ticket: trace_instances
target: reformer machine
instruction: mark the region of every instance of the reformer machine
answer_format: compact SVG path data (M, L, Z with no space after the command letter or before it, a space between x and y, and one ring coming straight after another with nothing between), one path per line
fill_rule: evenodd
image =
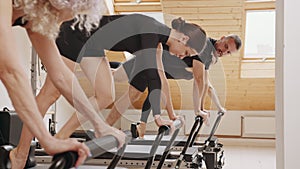
M85 143L89 148L93 156L88 158L85 164L88 165L108 165L107 169L113 169L119 164L126 164L121 161L132 159L141 161L145 161L145 169L150 169L153 165L153 161L156 160L158 150L163 154L159 156L159 163L157 168L162 168L169 152L179 131L183 124L182 124L181 120L174 120L175 131L170 135L170 126L163 126L159 127L158 132L156 136L154 141L147 141L139 139L127 139L126 143L123 147L118 150L116 148L118 143L114 137L110 136L99 138L94 138L93 131L88 131L84 133L79 133L80 138L83 140L90 140L85 142ZM52 160L51 164L50 169L54 169L71 168L75 163L77 159L77 154L74 152L66 152L66 153L55 155ZM36 152L37 158L41 157L46 159L50 157L43 152ZM126 131L127 138L131 138L131 132ZM138 146L142 146L146 149L136 151ZM105 163L98 163L99 160L105 160ZM170 137L167 141L164 136ZM78 133L72 136L78 137Z
M158 132L154 140L132 139L128 144L125 150L123 157L121 158L120 165L134 165L143 166L147 169L149 169L154 166L157 166L157 168L162 168L168 155L181 128L183 124L182 124L181 120L174 120L175 131L170 135L170 127L165 125L158 128ZM116 150L111 151L106 153L100 156L95 158L95 160L103 162L99 164L107 164L114 155ZM154 161L158 161L158 164L154 164ZM138 163L135 161L139 161ZM134 161L136 162L129 162Z
M209 136L205 141L203 144L198 145L194 145L196 136L199 132L200 129L203 124L203 119L200 115L195 118L195 121L187 141L178 159L176 164L175 169L179 169L181 165L182 161L184 161L187 168L201 169L203 166L203 160L207 169L221 169L224 165L224 150L222 149L223 145L220 143L218 143L218 138L214 137L214 133L215 133L223 115L224 115L224 112L218 112L218 115L213 126Z

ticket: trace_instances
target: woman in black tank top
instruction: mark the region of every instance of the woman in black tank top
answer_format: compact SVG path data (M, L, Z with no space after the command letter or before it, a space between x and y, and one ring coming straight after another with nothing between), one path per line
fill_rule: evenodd
M138 14L122 15L105 16L101 19L99 27L90 34L81 31L76 28L74 30L70 29L71 22L67 22L62 25L60 34L56 42L61 54L65 56L64 61L74 69L75 62L79 63L81 68L94 87L95 95L90 99L97 105L97 109L101 111L113 102L114 90L113 81L108 62L104 50L121 51L127 51L137 56L131 73L130 86L129 90L135 93L141 93L146 89L134 84L136 84L140 77L145 77L149 91L153 97L149 99L154 108L153 112L157 118L157 125L173 124L169 121L165 121L160 118L160 101L161 78L157 69L157 57L162 57L160 53L162 48L161 45L164 44L169 46L169 51L173 53L180 58L201 52L206 42L206 35L204 30L197 25L186 23L180 19L174 20L174 27L178 27L178 30L172 29L150 17ZM63 127L62 133L69 133L75 129L80 125L79 121L75 124ZM69 121L77 120L75 114ZM45 102L47 102L46 96L44 97ZM58 132L58 137L61 135Z

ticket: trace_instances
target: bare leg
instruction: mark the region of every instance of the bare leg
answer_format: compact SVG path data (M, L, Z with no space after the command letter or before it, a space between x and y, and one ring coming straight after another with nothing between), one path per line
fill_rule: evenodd
M106 121L109 125L113 125L121 116L128 108L131 104L138 100L142 94L142 93L133 87L131 86L129 86L129 90L118 99L115 103L106 119Z
M106 57L96 57L92 58L83 58L80 64L82 70L85 74L91 83L93 87L95 92L95 96L94 96L89 99L92 104L96 110L101 111L113 102L114 88L111 72L109 68L108 61ZM73 114L72 116L59 132L57 133L56 137L59 138L67 138L71 135L73 131L77 129L81 124L87 120L83 118L84 117L78 116L81 117L79 120L76 114Z
M139 125L137 125L137 130L139 134L139 138L142 139L143 139L146 131L146 123L142 121L141 121Z
M83 117L78 114L74 113L66 123L61 129L55 136L57 138L61 139L65 139L69 137L81 124L87 120L87 119ZM93 96L89 99L93 106L97 108L97 103Z
M114 86L108 60L106 57L84 57L80 64L81 68L91 83L95 91L95 96L89 99L92 104L98 111L102 110L112 103L114 99ZM56 137L60 138L64 138L69 137L70 134L80 126L80 122L75 113L61 130ZM121 142L122 136L123 134L118 130L108 126L107 130L102 130L101 133L95 133L97 137L104 136L109 134L114 136Z
M120 66L116 69L112 69L113 79L114 77L114 82L128 82L128 77L124 68L122 64L121 66Z
M88 58L83 58L80 64L81 67L86 76L89 80L94 88L95 94L94 98L96 99L98 105L97 109L100 111L107 107L108 106L113 103L115 94L115 89L113 79L108 60L106 57L86 57Z

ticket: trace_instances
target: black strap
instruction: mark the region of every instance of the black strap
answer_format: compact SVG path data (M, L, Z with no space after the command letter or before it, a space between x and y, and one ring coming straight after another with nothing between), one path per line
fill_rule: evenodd
M5 108L4 106L3 111L11 111L6 107Z

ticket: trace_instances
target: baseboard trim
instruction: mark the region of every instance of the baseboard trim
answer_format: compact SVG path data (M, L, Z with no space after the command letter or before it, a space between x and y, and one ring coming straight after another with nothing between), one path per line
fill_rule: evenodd
M221 143L225 146L249 146L266 147L275 147L276 143L276 140L274 139L262 139L244 138L218 138L220 143Z

